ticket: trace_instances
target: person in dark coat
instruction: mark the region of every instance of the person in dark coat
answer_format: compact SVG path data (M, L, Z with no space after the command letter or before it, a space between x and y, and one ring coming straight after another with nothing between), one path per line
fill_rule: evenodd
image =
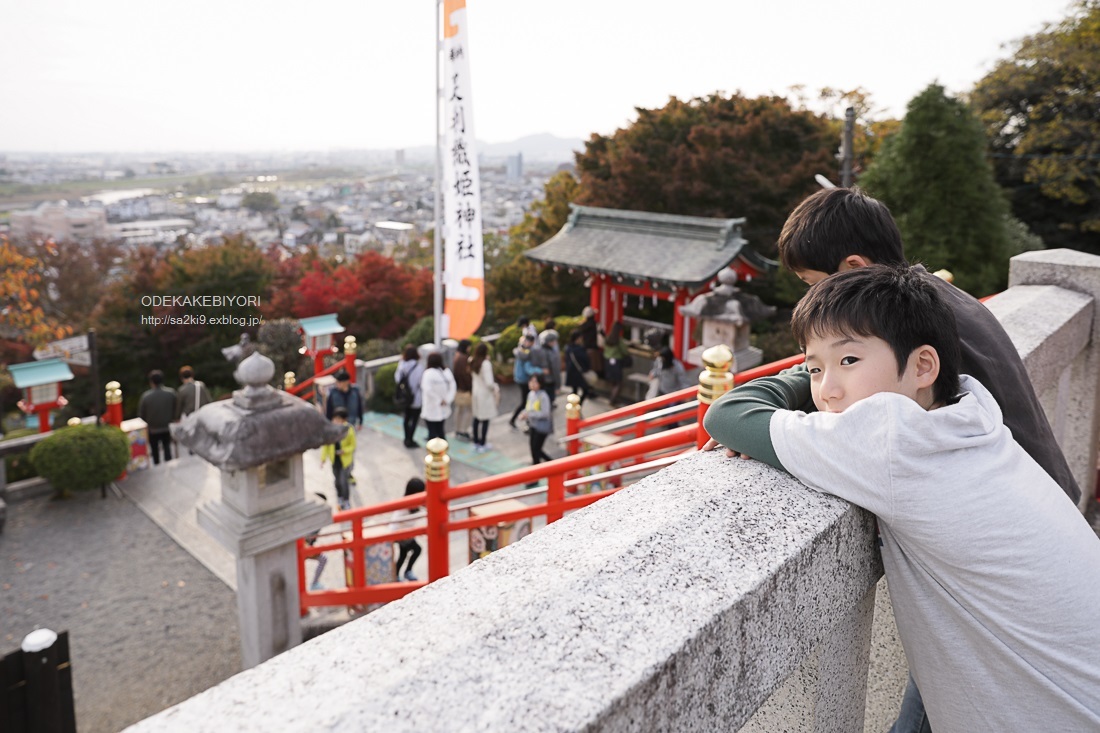
M172 461L170 425L176 416L177 396L175 390L164 386L164 375L161 370L155 369L148 374L150 389L143 393L139 401L138 415L147 424L150 454L154 464L160 464L160 454L162 447L165 461Z

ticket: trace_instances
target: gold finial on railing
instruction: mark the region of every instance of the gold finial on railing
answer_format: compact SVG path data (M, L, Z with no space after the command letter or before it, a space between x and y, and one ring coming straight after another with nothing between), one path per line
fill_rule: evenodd
M355 336L351 335L347 335L344 339L344 351L345 355L351 355L356 353L357 347L357 342Z
M70 418L69 418L66 424L71 427L78 426L82 424L81 418L75 416Z
M698 399L703 404L711 404L723 394L732 389L734 382L732 370L734 366L734 355L730 348L724 344L720 344L703 351L702 358L705 369L700 373Z
M284 391L288 391L293 388L296 384L296 374L292 371L288 371L284 373L283 384Z
M575 393L572 393L566 397L566 419L581 419L582 415L581 411L580 396Z
M118 381L110 381L105 386L105 402L107 405L118 404L122 404L122 395L121 386Z
M433 438L427 442L426 446L428 453L424 460L425 464L425 476L428 481L449 481L449 468L450 458L447 454L448 444L444 438Z
M938 277L949 283L953 283L954 279L953 273L950 271L945 269L941 269L933 273L933 274Z

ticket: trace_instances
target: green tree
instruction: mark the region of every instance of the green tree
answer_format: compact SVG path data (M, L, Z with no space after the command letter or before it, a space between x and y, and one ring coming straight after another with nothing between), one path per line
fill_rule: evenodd
M975 86L970 99L989 132L997 179L1008 190L1013 212L1051 247L1066 247L1100 254L1100 114L1096 114L1100 92L1100 0L1084 0L1077 3L1068 18L1016 43L1011 57L1002 60Z
M266 213L278 210L279 206L279 201L276 195L270 192L262 191L255 191L247 194L243 197L242 206L258 213Z
M534 202L522 222L512 228L506 241L486 240L487 315L481 332L505 327L523 313L534 319L550 315L577 314L588 302L589 294L583 283L583 276L538 265L525 257L524 252L548 240L564 226L569 216L569 205L577 196L580 190L577 178L564 170L550 178L544 186L544 198Z
M764 253L774 253L774 243L790 210L815 189L814 174L832 172L836 167L834 156L839 140L827 117L794 107L782 97L747 98L738 94L727 96L718 93L684 102L673 96L665 107L654 110L637 108L637 121L609 136L593 135L576 159L581 185L577 203L614 208L711 217L746 217L745 234L750 243Z
M875 161L859 182L869 193L884 201L893 212L904 240L907 259L925 264L930 270L945 268L954 273L956 286L976 295L986 295L1005 286L1010 252L1006 227L1007 201L994 179L991 167L985 156L986 138L979 122L964 102L946 96L943 87L932 84L910 102L899 132L887 139Z

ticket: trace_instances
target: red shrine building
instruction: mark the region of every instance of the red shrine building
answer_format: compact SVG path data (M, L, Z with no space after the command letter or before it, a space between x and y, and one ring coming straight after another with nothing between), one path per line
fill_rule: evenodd
M729 266L741 280L749 281L777 268L779 264L756 253L742 236L743 218L726 219L663 214L571 205L571 214L565 226L547 242L526 252L526 256L540 264L583 274L587 277L591 292L591 306L597 310L599 323L606 333L614 322L622 320L628 297L659 298L675 304L670 345L676 358L689 363L688 353L696 344L693 338L695 320L682 314L680 308L697 296L712 290L718 273Z

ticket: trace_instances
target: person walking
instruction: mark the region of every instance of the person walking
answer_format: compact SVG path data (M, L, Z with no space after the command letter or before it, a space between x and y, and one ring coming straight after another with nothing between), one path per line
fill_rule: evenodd
M553 319L548 319L545 324L545 328L539 335L539 341L546 356L549 378L547 385L547 390L551 398L552 408L562 384L561 372L562 368L559 333L556 329L556 325Z
M531 363L531 355L534 344L534 338L525 335L521 337L520 343L513 351L514 359L513 378L521 394L521 399L509 422L511 428L516 429L516 420L524 409L528 394L528 385L531 375L542 375L542 369Z
M205 384L195 379L193 367L185 365L179 369L178 373L181 385L177 392L175 415L175 420L178 421L196 411L206 404L211 402L212 398Z
M578 328L570 334L569 343L565 351L566 373L566 384L574 393L580 395L579 404L583 405L584 401L589 397L591 390L586 374L592 375L591 365L587 349L583 346L583 334Z
M625 367L629 367L632 362L622 335L622 322L615 322L606 338L603 352L604 368L604 379L612 386L608 403L614 406L621 390Z
M602 346L600 342L600 329L596 319L598 311L591 307L585 307L582 312L584 320L577 330L582 334L582 343L587 352L590 368L599 374L603 372Z
M454 403L454 423L455 435L466 440L471 440L472 394L472 378L469 357L470 340L464 338L459 342L452 364L452 371L456 385L456 393Z
M165 461L172 461L170 425L175 418L177 407L177 396L175 390L164 386L164 374L160 369L154 369L148 373L150 388L141 395L138 408L138 416L146 423L149 436L149 449L154 464L160 464L160 454L162 447Z
M428 355L426 368L421 381L422 410L421 414L428 428L428 440L444 437L444 422L451 413L456 393L455 379L449 370L444 369L442 353L434 352Z
M497 414L500 397L499 385L495 381L491 362L488 358L488 346L484 343L479 343L475 348L473 359L470 363L472 378L473 439L476 453L483 453L492 448L487 439L489 420Z
M414 345L410 344L405 347L401 361L396 370L394 375L398 396L403 390L406 395L405 399L403 420L404 444L406 448L414 448L420 445L414 441L414 434L419 421L422 407L421 385L424 369L419 360L417 349Z
M544 380L537 375L532 375L529 380L527 401L522 415L526 420L528 425L529 445L532 458L532 466L552 459L544 450L545 441L553 432L552 412L550 408L550 398L544 386Z
M419 579L413 574L413 566L421 554L422 548L415 538L409 538L398 542L399 553L396 565L396 579L415 582ZM405 523L409 516L423 512L422 508L411 508L406 511L399 511L394 513L390 527L391 532L408 528ZM406 484L404 495L406 497L425 491L425 482L419 478L413 477ZM405 572L401 574L404 566Z
M325 414L327 419L332 420L336 409L342 406L347 412L347 421L357 432L361 428L364 411L364 400L358 386L351 383L350 376L346 370L342 368L334 374L335 386L328 394L325 405Z
M332 419L333 424L347 427L345 435L340 442L333 444L326 444L321 447L321 466L331 460L339 507L342 511L350 508L350 477L356 444L356 431L352 429L348 422L348 410L343 407L336 407Z
M666 345L660 351L658 357L655 361L649 375L651 379L656 381L655 396L662 396L692 386L691 382L687 377L686 372L681 362L676 360L670 347Z

